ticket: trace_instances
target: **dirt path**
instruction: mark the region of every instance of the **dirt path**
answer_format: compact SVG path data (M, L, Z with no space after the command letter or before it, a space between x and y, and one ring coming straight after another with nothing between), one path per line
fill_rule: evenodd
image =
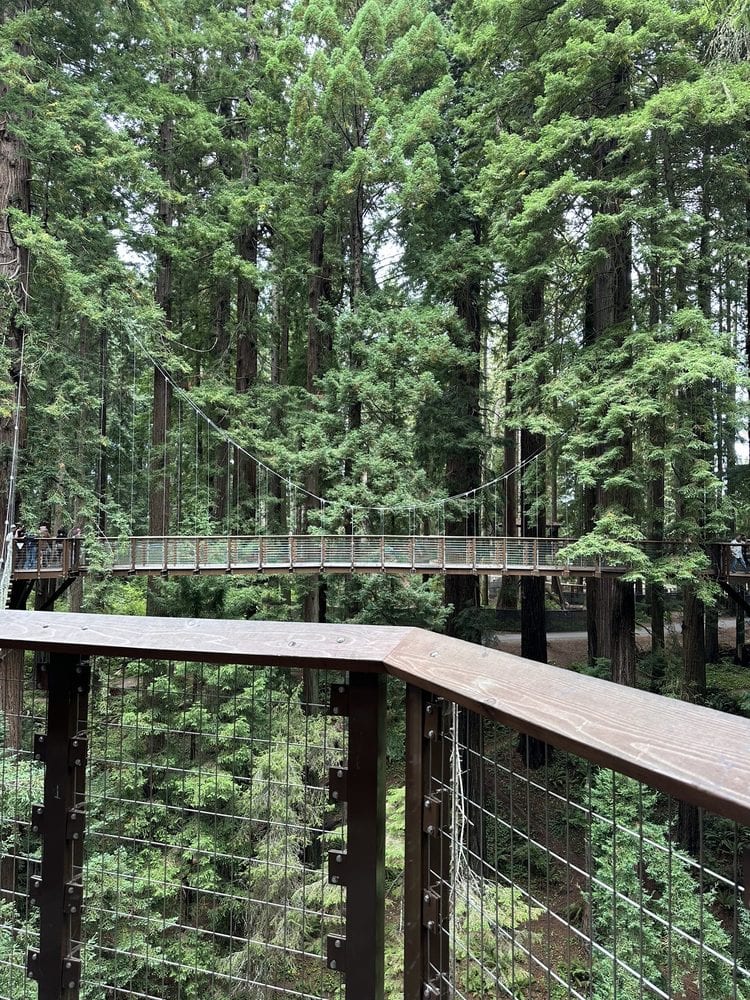
M587 632L548 632L548 662L553 665L565 667L586 661L587 655ZM502 632L490 632L485 642L493 648L520 655L521 643L520 633ZM721 647L732 647L734 642L735 619L727 617L719 620L720 643ZM636 641L639 651L648 652L650 648L650 631L644 627L636 629ZM677 616L672 623L667 640L679 645L681 641L681 621Z

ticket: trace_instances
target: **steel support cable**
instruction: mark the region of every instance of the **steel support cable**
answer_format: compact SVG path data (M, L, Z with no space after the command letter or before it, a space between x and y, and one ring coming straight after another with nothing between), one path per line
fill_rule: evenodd
M143 352L149 362L156 367L170 385L177 396L183 400L205 424L231 446L267 473L286 485L288 490L298 491L303 495L322 504L336 505L337 501L319 495L292 480L291 476L284 476L238 442L224 429L219 426L191 397L189 393L174 381L162 363L158 361L138 337L131 331L130 336ZM343 504L344 508L351 511L377 512L383 510L390 512L407 511L437 507L474 497L489 488L507 480L512 476L520 472L552 448L567 435L560 431L545 447L511 469L492 479L462 492L448 496L393 505Z

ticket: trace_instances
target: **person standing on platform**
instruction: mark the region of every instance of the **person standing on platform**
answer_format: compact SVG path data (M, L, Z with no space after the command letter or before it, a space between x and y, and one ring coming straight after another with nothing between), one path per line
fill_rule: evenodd
M68 536L71 541L71 550L70 554L71 568L75 569L78 565L80 558L81 541L82 535L82 530L80 526L73 526Z
M54 563L56 567L62 567L65 542L67 535L66 528L60 527L57 532L54 544Z
M730 542L730 554L731 558L730 569L730 573L747 573L747 566L744 560L744 547L745 537L738 532Z
M13 536L16 551L15 555L16 563L16 567L20 570L24 569L27 560L26 541L27 539L25 527L21 524L14 526Z
M26 549L25 569L37 569L38 543L38 538L32 531L26 535L26 540L25 551Z
M39 547L39 563L41 568L47 568L50 562L51 548L51 533L49 524L45 522L41 522L38 529Z

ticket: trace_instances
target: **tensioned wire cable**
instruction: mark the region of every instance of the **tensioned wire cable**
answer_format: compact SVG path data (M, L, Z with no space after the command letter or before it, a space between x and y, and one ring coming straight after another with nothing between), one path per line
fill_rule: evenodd
M323 507L341 505L347 510L365 512L387 512L410 511L435 507L439 508L450 503L468 499L499 483L507 481L510 477L519 473L550 450L566 436L564 432L557 433L545 447L501 475L462 492L443 497L413 501L397 504L361 504L345 503L321 496L294 481L291 476L284 476L236 441L227 431L219 426L191 397L189 393L176 383L160 361L156 359L142 341L131 331L130 336L142 351L150 363L156 367L179 398L183 400L205 424L231 446L267 473L286 485L288 491L295 491L317 502Z

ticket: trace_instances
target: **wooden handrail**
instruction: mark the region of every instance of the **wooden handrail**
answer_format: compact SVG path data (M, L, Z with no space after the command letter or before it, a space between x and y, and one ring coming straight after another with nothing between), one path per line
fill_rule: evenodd
M750 720L611 683L414 628L114 616L8 611L0 612L0 648L20 648L89 655L122 656L389 673L425 691L447 699L581 757L646 782L676 797L750 826Z

